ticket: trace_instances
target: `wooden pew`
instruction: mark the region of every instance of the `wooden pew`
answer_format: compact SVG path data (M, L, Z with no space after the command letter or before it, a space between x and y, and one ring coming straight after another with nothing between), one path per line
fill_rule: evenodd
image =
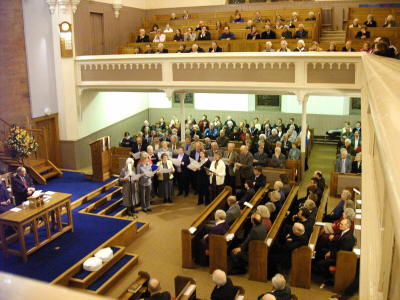
M201 229L205 224L209 220L213 218L213 215L216 210L224 207L226 203L225 201L228 196L231 195L232 190L230 186L225 186L223 191L212 201L200 215L191 225L188 229L182 229L181 233L182 253L182 267L187 268L194 268L193 255L193 245L194 241Z
M303 246L295 249L292 253L291 259L292 263L290 281L290 285L296 287L306 288L310 288L311 282L311 267L313 252L315 248L322 227L318 225L313 225L313 231L310 236L309 241L307 246ZM318 209L315 221L317 222L321 222L324 214L328 199L329 195L329 189L325 189L321 201L320 205Z
M137 300L141 299L143 294L147 292L147 287L149 279L150 281L150 276L147 272L139 271L138 276L135 280L118 298L120 300Z
M334 292L338 293L342 292L352 283L355 278L357 267L357 261L358 259L357 254L352 251L339 251L337 254L336 263L336 267L334 279L334 289L333 287Z
M263 196L268 190L269 184L267 183L264 187L259 189L252 198L250 202L253 208L248 207L246 206L243 210L242 208L241 214L230 227L229 231L224 235L209 235L209 271L211 274L214 270L219 269L224 270L226 273L228 270L228 247L231 241L232 241L251 213L261 200Z
M277 237L283 223L287 215L288 210L291 206L292 202L296 199L300 187L296 185L292 187L292 188L286 199L284 204L280 210L266 238L264 241L254 241L250 242L248 255L249 259L249 263L248 270L250 280L261 281L267 281L268 263L268 259L269 251L272 245Z
M235 298L235 300L243 300L244 298L245 292L244 288L240 286L236 286L238 290L237 291Z
M180 276L176 276L174 280L175 286L175 299L178 300L195 300L196 298L196 283L194 279L189 277Z
M300 182L302 178L301 177L301 160L287 160L286 159L285 164L286 169L288 169L292 170L293 178L296 182Z
M273 185L275 181L280 180L280 174L287 174L289 178L290 181L294 181L295 177L295 173L293 169L283 169L268 167L263 167L262 169L263 173L266 177L267 182Z
M343 173L333 172L331 173L330 182L330 195L334 197L336 197L341 194L342 190L348 187L352 187L356 188L361 191L361 174L347 173Z

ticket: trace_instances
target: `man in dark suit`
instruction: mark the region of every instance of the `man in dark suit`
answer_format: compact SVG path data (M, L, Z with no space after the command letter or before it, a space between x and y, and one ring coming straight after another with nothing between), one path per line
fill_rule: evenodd
M333 285L332 278L333 280L332 274L329 269L331 266L335 266L336 264L337 253L340 251L352 251L356 243L356 240L351 230L352 222L348 219L342 219L339 224L339 226L341 233L340 237L334 242L329 251L325 254L324 258L317 261L313 269L317 273L323 276L327 285ZM318 257L321 257L322 252Z
M187 155L184 151L183 147L179 147L178 150L178 154L174 155L174 159L175 157L180 162L178 166L175 166L176 170L177 179L179 192L178 195L179 197L184 192L185 197L188 195L189 191L189 171L187 167L190 163L189 155Z
M204 26L201 28L201 32L198 35L197 41L198 40L211 40L211 35L209 31L208 31L206 26Z
M159 54L168 53L168 50L164 48L164 44L163 43L159 43L157 46L156 54L157 53Z
M281 144L282 142L281 149L281 153L288 157L289 152L292 148L292 144L288 139L288 134L284 134L282 138Z
M254 166L253 173L254 175L253 184L255 192L256 192L261 188L265 186L266 182L266 178L264 174L262 172L262 167L258 166L256 166L255 168Z
M211 48L210 46L209 51L211 53L219 52L222 52L222 48L218 46L218 45L214 40L211 44Z
M232 194L235 195L236 193L236 189L235 174L233 170L234 168L234 164L237 160L238 156L238 153L234 150L235 148L235 144L233 143L228 143L227 148L227 149L223 154L223 158L228 159L227 163L227 167L225 180L225 184L230 186L232 189Z
M308 30L307 32L304 28L304 25L303 24L299 24L298 29L295 34L294 37L294 38L299 39L307 39L308 37Z
M170 300L171 298L171 296L169 292L165 291L166 292L161 292L161 288L160 283L157 279L153 278L152 277L149 281L148 286L148 291L150 294L150 296L149 297L145 297L144 300Z
M292 299L292 295L290 287L286 284L286 282L285 277L281 274L278 273L273 277L271 281L273 288L273 290L267 293L272 295L278 300L290 300ZM263 300L263 297L267 294L262 294L256 299L261 300Z
M140 135L136 137L136 141L132 143L132 153L134 154L138 152L146 152L147 150L147 146L146 141L145 143Z
M286 236L283 243L275 245L271 250L269 262L269 273L270 275L274 274L278 272L281 273L290 268L291 258L291 254L293 250L307 244L308 240L305 230L304 225L300 223L295 223L292 227L292 231L288 234Z
M356 154L355 159L352 164L352 173L354 173L358 174L362 173L362 156L361 152L360 152Z
M232 300L236 299L237 287L233 286L231 279L226 277L226 273L223 271L218 269L213 272L212 279L213 281L216 285L213 290L211 294L211 300Z
M242 208L245 202L250 202L255 193L255 191L253 185L253 181L251 180L247 180L244 185L244 191L240 191L242 192L237 196L241 198L240 199L239 203Z
M31 196L34 193L35 189L33 185L32 181L29 175L27 175L26 169L23 167L18 167L17 172L15 176L11 178L11 185L14 197L15 197L15 202L16 206L23 204L21 203L27 200L27 197Z
M146 43L150 42L149 37L145 32L145 29L140 29L139 31L139 35L137 36L136 43L141 43L146 42Z
M352 160L349 156L348 158L348 154L347 150L342 148L341 151L341 157L336 160L335 172L344 173L351 173L352 169Z
M257 213L253 213L251 220L252 224L253 224L252 228L243 243L238 247L232 250L232 254L230 258L229 270L228 274L243 274L247 272L248 262L248 253L249 243L254 240L261 240L261 241L265 239L267 235L267 230L265 226L262 222L261 215Z
M265 25L265 30L261 35L261 39L276 39L276 34L273 30L272 32L270 25L266 24L268 25Z

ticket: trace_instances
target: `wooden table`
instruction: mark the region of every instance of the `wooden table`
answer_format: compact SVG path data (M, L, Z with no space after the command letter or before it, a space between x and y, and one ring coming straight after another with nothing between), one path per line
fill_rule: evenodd
M71 194L61 193L54 193L49 200L42 206L38 208L31 208L22 209L22 206L17 206L23 210L16 212L8 211L0 215L0 233L4 255L7 257L9 253L21 256L24 262L27 262L28 255L32 253L69 230L73 231L73 224L70 200ZM26 246L26 235L32 233L34 240L34 246L28 250ZM46 233L47 238L39 242L39 229L45 225ZM17 240L19 241L19 250L9 249L7 246ZM10 226L16 233L6 238L5 230ZM66 223L62 222L61 217L64 207L68 217Z

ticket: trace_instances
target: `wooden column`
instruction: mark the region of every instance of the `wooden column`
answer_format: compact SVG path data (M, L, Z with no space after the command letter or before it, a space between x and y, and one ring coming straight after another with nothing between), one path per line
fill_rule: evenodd
M306 153L307 150L306 141L308 129L307 122L307 108L308 96L302 93L297 94L298 100L302 105L302 121L301 126L302 130L301 139L301 178L304 178L305 169Z

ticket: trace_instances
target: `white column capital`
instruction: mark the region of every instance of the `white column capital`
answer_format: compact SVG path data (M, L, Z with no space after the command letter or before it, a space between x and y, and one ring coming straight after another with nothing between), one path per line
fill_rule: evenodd
M52 15L53 15L57 7L60 11L61 14L66 14L70 8L74 14L75 13L79 4L81 0L46 0L46 2L49 6L49 9Z
M114 0L112 6L113 6L114 14L115 18L119 18L120 12L120 11L122 8L123 7L122 0Z
M296 91L296 93L297 99L299 104L303 104L301 103L305 102L307 103L309 95L305 91L299 90L300 91Z
M167 88L165 89L164 90L164 91L166 95L167 98L171 101L173 101L174 96L175 92L175 90L171 88Z

